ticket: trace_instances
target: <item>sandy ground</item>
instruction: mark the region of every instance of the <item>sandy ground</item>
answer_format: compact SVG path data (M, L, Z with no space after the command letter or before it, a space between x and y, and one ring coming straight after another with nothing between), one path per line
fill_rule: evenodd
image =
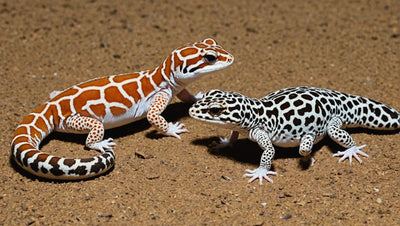
M164 114L169 121L181 121L191 132L182 135L182 140L161 136L144 120L106 132L106 137L116 138L116 165L109 173L91 180L67 183L44 181L21 172L10 160L10 143L13 131L25 116L46 101L51 90L61 90L79 82L101 76L139 71L155 67L175 48L187 42L199 41L208 37L214 38L235 56L235 62L231 67L198 80L187 88L194 93L214 88L239 92L252 97L261 97L280 88L304 85L323 87L368 97L381 101L400 110L399 41L399 8L398 1L295 1L184 1L107 1L99 0L77 1L0 1L0 96L1 131L0 142L4 150L0 160L1 171L0 178L0 224L8 225L55 224L121 224L184 225L210 224L259 225L298 224L393 225L400 224L400 135L357 132L352 134L358 144L368 144L364 150L371 156L361 164L338 163L331 155L341 148L327 138L314 148L315 166L302 168L297 150L278 148L273 167L280 175L273 178L275 183L249 183L242 176L246 168L257 168L262 151L256 144L242 137L234 148L213 152L207 147L220 136L227 136L230 131L192 120L187 113L189 105L181 104L176 97ZM57 155L73 157L85 157L98 154L84 150L85 135L52 134L44 143L42 150Z

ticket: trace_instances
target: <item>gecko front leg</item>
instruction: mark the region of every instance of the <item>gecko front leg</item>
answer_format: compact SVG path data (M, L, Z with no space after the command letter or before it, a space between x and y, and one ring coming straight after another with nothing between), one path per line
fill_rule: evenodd
M304 160L311 160L311 166L313 166L315 162L315 159L310 155L312 150L313 144L315 139L315 135L307 134L301 138L301 140L299 148L299 154L302 155Z
M184 128L184 124L177 122L175 124L170 122L168 123L165 119L165 118L161 116L161 114L164 110L168 104L172 96L164 92L159 92L155 97L153 101L150 106L147 116L149 123L155 127L164 134L169 136L173 136L179 139L181 139L182 138L178 135L179 133L188 132L188 130Z
M268 177L268 175L277 175L277 173L273 171L270 171L271 166L273 157L274 157L275 151L272 143L269 137L267 132L261 129L255 128L257 129L254 129L250 130L249 136L251 140L256 141L263 150L262 156L260 162L260 164L258 168L253 170L248 169L245 171L249 173L244 174L243 177L251 177L248 182L250 183L251 182L258 178L260 181L260 186L262 183L263 178L272 183L273 183L273 180Z
M228 147L232 147L234 143L236 143L238 139L239 133L238 131L231 131L230 137L229 138L221 137L219 143L218 143L214 141L213 144L213 149L222 149Z
M191 94L190 92L185 89L184 89L179 93L178 92L177 97L181 100L186 103L193 103L203 98L203 96L204 96L202 92L199 92L195 95Z

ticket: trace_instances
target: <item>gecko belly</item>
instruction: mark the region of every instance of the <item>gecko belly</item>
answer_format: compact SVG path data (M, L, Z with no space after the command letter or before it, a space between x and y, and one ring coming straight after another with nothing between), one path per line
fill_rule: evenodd
M301 137L305 136L307 134L304 134L301 136L292 137L287 134L282 134L284 135L276 135L272 137L271 138L271 142L275 145L277 146L286 148L295 147L299 146L301 142ZM317 143L324 138L325 134L323 134L321 135L316 137L313 143Z
M107 113L103 119L99 119L103 124L105 129L109 129L117 127L131 123L139 120L145 118L150 106L151 101L149 101L139 100L138 103L134 104L134 105L127 109L125 113L116 116L109 112Z

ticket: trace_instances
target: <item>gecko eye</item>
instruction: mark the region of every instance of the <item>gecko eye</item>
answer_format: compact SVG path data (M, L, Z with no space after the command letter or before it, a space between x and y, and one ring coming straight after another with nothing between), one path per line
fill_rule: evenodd
M224 109L225 108L219 107L211 107L210 106L209 111L212 115L217 115L221 113Z
M203 60L204 59L206 63L210 64L214 64L217 60L217 56L212 54L207 54L203 56Z

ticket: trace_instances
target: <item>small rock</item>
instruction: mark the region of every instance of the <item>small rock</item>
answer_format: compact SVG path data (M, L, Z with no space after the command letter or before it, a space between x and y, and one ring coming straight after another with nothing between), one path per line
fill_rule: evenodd
M224 180L231 181L232 181L232 178L231 178L227 176L223 175L221 176Z
M293 216L290 214L288 214L283 217L281 217L281 219L285 219L286 220L291 218Z

